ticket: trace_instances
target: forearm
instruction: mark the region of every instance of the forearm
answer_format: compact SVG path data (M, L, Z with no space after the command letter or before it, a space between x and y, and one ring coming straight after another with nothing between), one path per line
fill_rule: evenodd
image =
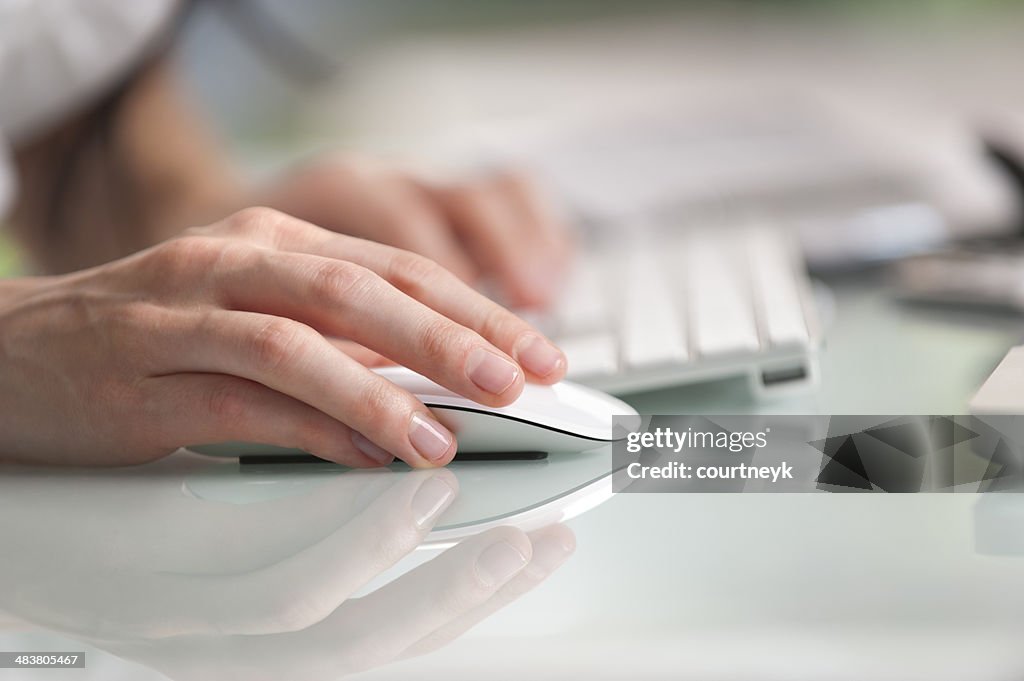
M16 151L22 190L13 217L14 233L42 272L61 272L75 270L113 260L165 239L192 225L209 223L243 204L241 187L200 116L189 107L167 66L158 65L139 77L119 105L102 120L97 113L86 114Z

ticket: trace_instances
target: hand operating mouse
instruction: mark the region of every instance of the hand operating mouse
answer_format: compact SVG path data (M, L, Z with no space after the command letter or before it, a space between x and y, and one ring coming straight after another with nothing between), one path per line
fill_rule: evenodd
M553 385L526 384L520 398L506 407L490 407L461 396L404 367L385 367L373 370L412 393L428 407L443 424L455 433L460 453L469 453L483 459L490 454L529 452L581 452L596 448L625 437L642 424L638 413L626 403L602 392L566 381ZM251 460L259 456L276 457L292 454L301 455L301 451L266 445L232 442L191 446L192 451L215 456L243 456ZM613 416L623 417L613 422Z

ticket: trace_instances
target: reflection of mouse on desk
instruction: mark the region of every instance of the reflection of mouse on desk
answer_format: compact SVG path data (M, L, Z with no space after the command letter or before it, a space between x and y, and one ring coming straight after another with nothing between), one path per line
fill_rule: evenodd
M627 433L640 427L640 418L636 411L624 402L598 391L568 382L547 386L527 384L517 401L507 407L489 407L469 400L404 367L387 367L374 370L418 397L456 436L460 453L483 454L498 454L510 452L577 452L586 451L626 437ZM247 443L221 443L189 447L194 451L215 456L276 456L302 453L297 450ZM613 422L613 416L627 417L628 423L619 418L619 433Z

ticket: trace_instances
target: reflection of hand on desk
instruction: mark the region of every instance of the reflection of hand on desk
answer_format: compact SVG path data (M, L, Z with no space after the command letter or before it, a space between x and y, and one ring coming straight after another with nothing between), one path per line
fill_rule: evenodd
M225 678L244 672L245 678L279 678L298 674L303 678L327 678L433 650L453 639L546 578L572 551L573 534L557 525L528 536L515 528L499 528L476 536L364 596L353 597L417 547L456 495L458 482L449 470L352 472L333 476L304 495L241 505L212 503L189 495L183 482L202 465L188 457L173 457L148 468L88 474L10 468L0 482L0 537L6 546L0 570L4 583L20 585L0 598L0 607L13 619L54 630L158 669L174 679Z

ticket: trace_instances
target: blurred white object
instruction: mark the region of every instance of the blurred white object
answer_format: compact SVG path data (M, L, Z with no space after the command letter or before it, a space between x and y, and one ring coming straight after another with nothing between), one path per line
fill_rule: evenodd
M936 207L919 201L863 208L848 215L821 216L817 219L805 219L801 221L798 230L805 257L815 268L834 269L855 265L887 261L927 251L945 244L951 237L949 225Z
M591 219L616 220L657 211L692 209L696 207L740 208L755 202L762 206L792 202L816 204L850 193L892 195L894 189L910 194L914 191L908 172L865 143L864 134L818 103L800 98L799 102L753 96L749 98L729 98L698 107L663 102L652 111L620 113L613 117L596 114L569 129L531 139L499 138L493 144L496 154L532 168L551 184L576 212Z
M1024 310L1024 246L1018 241L994 240L914 257L900 262L895 268L900 295L908 299L939 303L988 306Z

